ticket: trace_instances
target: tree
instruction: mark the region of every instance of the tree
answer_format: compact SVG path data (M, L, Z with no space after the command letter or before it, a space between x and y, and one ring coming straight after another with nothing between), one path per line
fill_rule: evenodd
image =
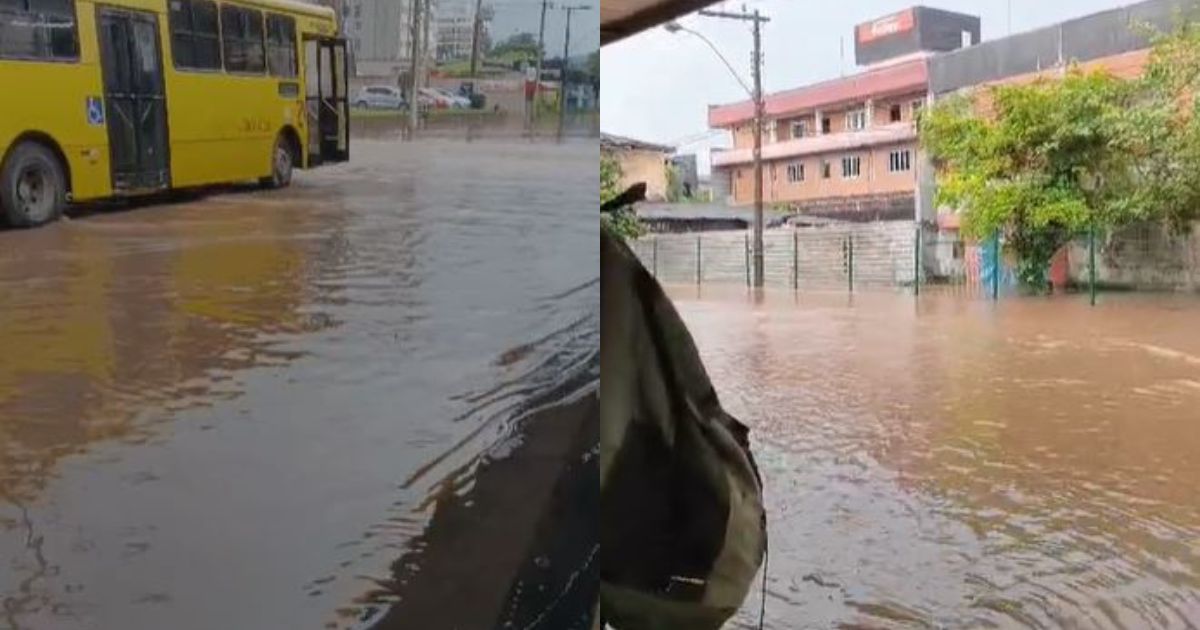
M509 54L516 56L537 58L539 51L536 35L527 32L523 32L512 35L493 47L490 53L493 56L501 56Z
M625 239L634 239L643 235L645 230L631 207L626 207L601 215L601 227ZM615 198L623 192L620 188L620 180L622 176L622 170L619 163L614 156L602 152L600 167L600 200L602 205Z
M1122 80L1102 72L1086 73L1072 67L1061 80L1045 79L1022 85L1002 86L946 99L921 116L920 138L938 170L938 203L957 208L962 215L965 235L981 239L1000 233L1018 258L1018 275L1027 286L1045 288L1045 272L1055 251L1084 229L1109 229L1140 221L1165 221L1179 230L1188 226L1200 207L1200 112L1194 95L1200 93L1200 30L1186 21L1173 32L1156 35L1147 71L1138 80Z
M960 209L965 235L982 239L1001 233L1018 258L1018 274L1025 285L1038 288L1045 287L1045 272L1054 253L1077 233L1094 225L1113 226L1143 217L1146 209L1136 193L1132 168L1141 147L1128 113L1136 102L1134 85L1102 73L1084 73L1072 68L1062 80L1040 80L1030 84L990 88L982 97L991 101L989 113L972 94L945 99L921 117L921 140L938 167L938 203Z

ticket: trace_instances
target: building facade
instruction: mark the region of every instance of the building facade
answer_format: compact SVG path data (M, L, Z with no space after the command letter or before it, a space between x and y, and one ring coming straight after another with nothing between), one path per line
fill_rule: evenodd
M435 23L437 35L436 58L439 62L470 59L474 40L475 9L476 3L472 0L441 0L436 13ZM489 4L481 7L479 43L480 54L485 53L490 47L490 25L494 12Z
M915 120L929 94L929 60L934 53L979 42L979 19L971 16L916 7L855 27L857 61L871 64L858 74L766 95L763 140L763 197L766 204L785 205L810 214L864 220L915 217L918 163ZM754 106L751 100L709 108L709 126L730 131L734 148L713 154L714 177L727 177L733 204L752 204L754 193L753 143Z
M646 183L646 201L665 201L668 193L667 169L671 166L669 157L675 151L669 147L609 134L601 134L600 147L602 156L615 159L621 170L619 188L623 190L637 183Z
M343 27L357 76L395 79L411 71L413 5L417 0L341 0ZM438 4L429 3L431 14L428 20L422 20L424 47L427 55L431 58L437 47L436 30L430 26L437 20Z

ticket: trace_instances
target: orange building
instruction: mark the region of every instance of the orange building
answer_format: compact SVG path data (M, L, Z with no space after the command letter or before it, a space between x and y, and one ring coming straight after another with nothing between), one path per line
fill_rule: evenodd
M916 118L929 93L928 65L931 54L979 43L979 19L974 17L919 6L855 27L857 60L871 63L859 74L766 95L763 143L763 202L773 205L785 204L804 213L858 219L912 219L916 216L917 162ZM709 126L731 132L734 149L713 153L714 177L729 177L731 202L740 206L754 202L753 140L754 104L750 101L709 107Z

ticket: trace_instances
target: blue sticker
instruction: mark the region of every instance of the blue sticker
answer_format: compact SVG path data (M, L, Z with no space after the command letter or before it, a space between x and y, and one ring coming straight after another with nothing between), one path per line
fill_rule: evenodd
M86 98L86 111L88 124L96 126L104 124L104 111L103 104L100 98L90 96Z

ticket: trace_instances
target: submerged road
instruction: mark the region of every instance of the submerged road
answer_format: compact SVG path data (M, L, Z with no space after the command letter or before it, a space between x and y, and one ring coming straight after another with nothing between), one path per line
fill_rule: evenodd
M765 627L778 630L801 628L1193 628L1200 624L1200 335L1200 303L1194 296L1106 295L1095 309L1081 296L990 301L952 294L870 294L770 293L759 302L744 292L680 287L672 291L727 409L749 425L764 484L771 541ZM735 628L758 628L761 590L756 585Z
M562 521L596 506L570 504L568 488L590 483L598 345L597 157L594 140L549 143L431 140L412 143L359 140L351 163L300 174L292 188L281 191L236 190L117 211L89 211L44 229L0 232L0 628L108 629L441 628L515 619L516 627L568 628L584 622L570 607L594 587L589 536L560 536L596 521ZM447 591L434 580L461 579L462 590Z

